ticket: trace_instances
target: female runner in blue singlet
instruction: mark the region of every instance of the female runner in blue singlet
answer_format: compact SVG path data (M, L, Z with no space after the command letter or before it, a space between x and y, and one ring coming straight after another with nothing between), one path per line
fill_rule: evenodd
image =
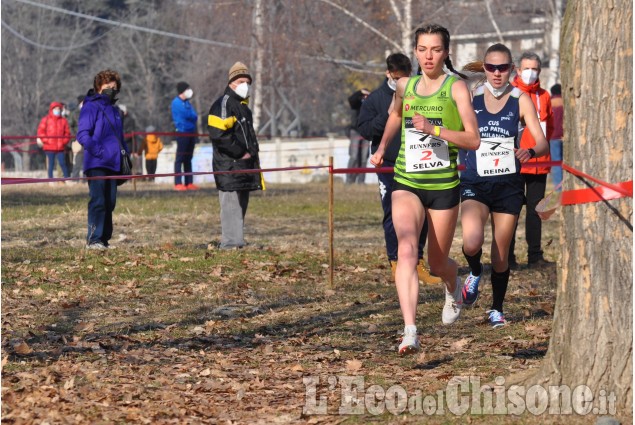
M510 50L502 44L495 44L487 49L483 63L472 63L464 69L485 71L486 82L475 89L473 97L473 105L478 122L481 144L478 150L466 152L466 169L461 174L461 219L463 235L463 252L471 270L463 287L463 305L472 305L478 297L478 287L483 271L481 260L485 224L490 216L493 235L491 248L493 301L489 314L490 323L494 328L504 326L503 303L509 279L508 252L516 223L524 201L524 181L520 174L521 164L534 157L548 153L549 147L540 125L534 105L527 95L508 83L514 67ZM519 124L529 130L536 141L536 147L529 149L519 149Z

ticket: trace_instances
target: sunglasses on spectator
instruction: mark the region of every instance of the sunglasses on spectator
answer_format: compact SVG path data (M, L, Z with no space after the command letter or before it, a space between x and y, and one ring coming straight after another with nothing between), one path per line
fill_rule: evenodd
M509 71L512 65L508 63L504 64L494 65L495 64L484 63L484 69L487 71L492 73L498 70L501 73Z

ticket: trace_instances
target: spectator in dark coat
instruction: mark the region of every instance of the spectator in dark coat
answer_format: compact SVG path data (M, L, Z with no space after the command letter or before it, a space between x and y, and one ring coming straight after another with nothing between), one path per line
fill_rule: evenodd
M351 108L351 125L349 129L349 140L350 138L348 168L366 168L369 155L369 141L360 135L357 128L357 122L363 102L370 93L367 89L362 89L353 93L348 99L349 104ZM346 183L364 183L365 179L365 173L349 173L346 178Z
M246 65L237 61L229 70L227 86L223 95L214 102L210 109L208 117L208 130L213 146L213 168L215 172L259 169L259 146L248 101L250 94L252 78ZM219 195L221 214L221 240L219 248L223 249L240 248L246 244L244 238L244 221L249 201L250 191L263 189L261 173L215 174L214 176Z

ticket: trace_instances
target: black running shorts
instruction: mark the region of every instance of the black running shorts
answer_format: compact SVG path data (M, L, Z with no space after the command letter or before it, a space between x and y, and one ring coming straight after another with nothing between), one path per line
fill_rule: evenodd
M516 183L504 182L493 182L483 181L481 182L461 182L460 188L461 202L468 200L474 200L487 206L491 212L512 214L516 215L520 214L522 207L525 202L524 187Z
M416 189L395 181L393 188L393 193L398 190L404 190L414 194L419 198L422 204L426 209L437 210L445 210L452 209L460 203L460 185L450 189L440 190L436 190Z

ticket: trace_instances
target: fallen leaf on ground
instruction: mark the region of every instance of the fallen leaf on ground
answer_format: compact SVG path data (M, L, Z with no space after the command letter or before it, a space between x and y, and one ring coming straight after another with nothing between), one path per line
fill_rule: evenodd
M93 330L95 326L95 323L91 322L84 322L77 324L74 328L75 331L80 331L89 332Z
M346 363L346 368L348 372L355 372L361 369L362 367L362 362L358 360L354 359L352 360L347 360Z
M452 351L461 351L467 346L470 341L471 340L467 338L463 338L452 343L450 347Z
M14 350L16 354L23 355L29 354L33 352L33 351L26 342L22 342L14 346Z
M69 390L73 388L74 387L74 383L75 377L71 377L71 378L66 381L65 380L64 386L63 386L65 390Z

